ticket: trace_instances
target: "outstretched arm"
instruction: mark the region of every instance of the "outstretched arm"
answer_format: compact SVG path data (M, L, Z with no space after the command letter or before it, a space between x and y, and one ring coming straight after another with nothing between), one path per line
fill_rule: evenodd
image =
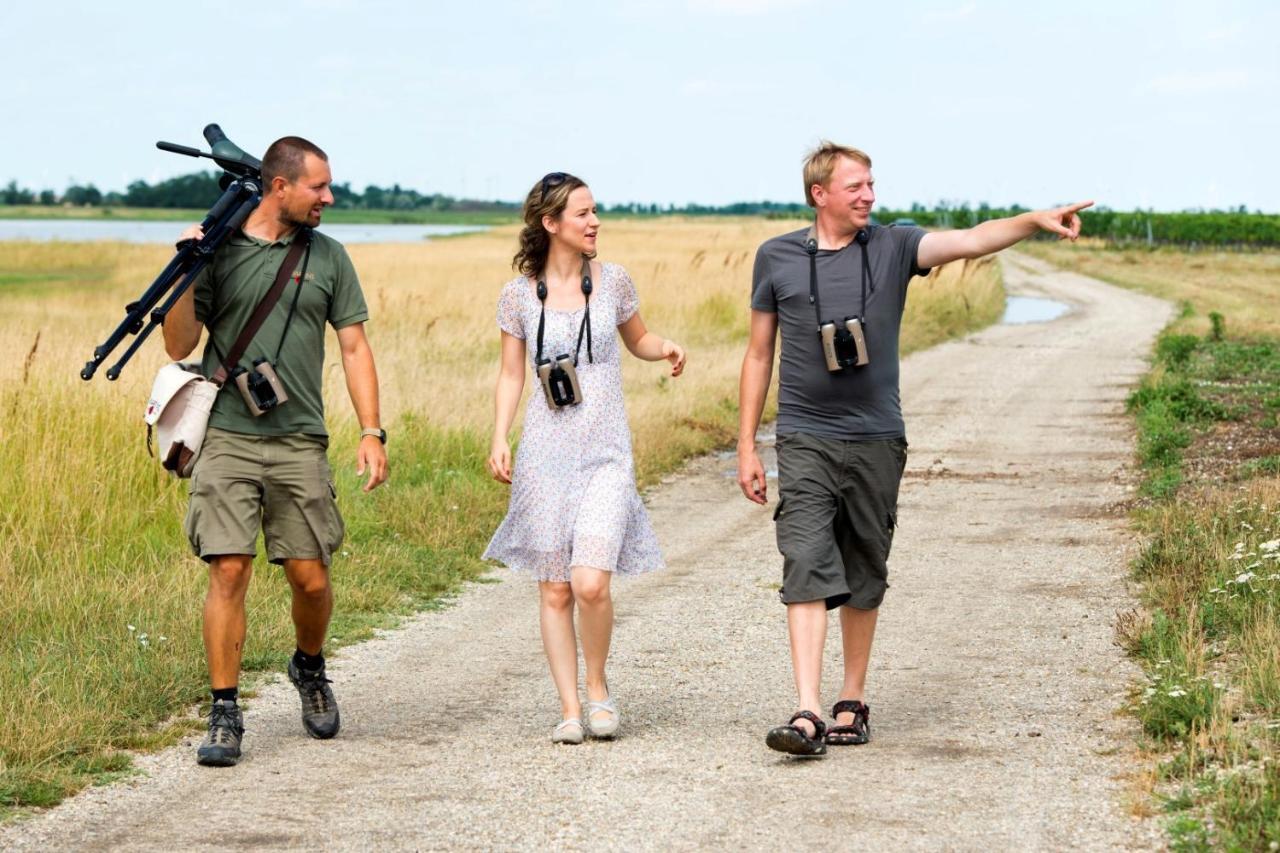
M1092 200L1051 209L1028 212L1017 216L983 222L971 228L927 233L920 241L917 252L917 265L922 269L938 266L959 258L975 258L994 253L1013 245L1042 230L1059 235L1061 239L1076 240L1080 234L1081 222L1078 212L1092 205Z
M337 334L348 391L361 429L381 429L377 374L371 349L366 337L363 321L338 329ZM387 479L388 467L386 450L377 436L363 436L359 443L357 457L357 473L363 475L368 468L369 478L362 489L368 493Z
M767 488L766 475L756 451L755 440L771 379L777 329L777 315L771 312L752 309L749 340L740 375L740 424L738 442L738 481L745 497L757 504L767 503Z
M618 327L624 343L629 351L638 358L648 361L668 360L672 366L671 375L676 378L682 374L686 361L686 355L684 349L673 342L647 330L638 311Z

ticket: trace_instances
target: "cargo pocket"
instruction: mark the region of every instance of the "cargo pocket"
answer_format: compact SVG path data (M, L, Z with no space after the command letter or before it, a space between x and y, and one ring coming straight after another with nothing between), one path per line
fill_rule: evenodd
M892 547L893 539L897 524L896 511L890 511L886 517L886 535L885 558L887 560Z
M773 519L776 523L783 514L785 500L780 497L777 505L775 508L773 515Z

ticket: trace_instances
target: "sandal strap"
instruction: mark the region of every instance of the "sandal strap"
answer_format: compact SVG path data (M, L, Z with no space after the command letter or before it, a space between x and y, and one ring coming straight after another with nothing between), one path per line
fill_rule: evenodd
M581 719L577 718L570 718L564 720L555 727L554 732L559 732L572 726L576 726L582 728L583 725Z
M858 700L840 700L835 705L833 709L833 716L837 716L842 713L853 713L857 716L867 716L869 713L869 706Z
M788 725L794 725L795 721L799 719L804 719L814 724L815 732L813 739L820 739L824 736L827 727L823 720L814 713L807 710L801 710L793 714L789 721Z
M587 716L591 716L598 712L607 712L616 715L618 714L618 708L612 696L608 696L605 700L599 701L587 701L587 706L588 712Z

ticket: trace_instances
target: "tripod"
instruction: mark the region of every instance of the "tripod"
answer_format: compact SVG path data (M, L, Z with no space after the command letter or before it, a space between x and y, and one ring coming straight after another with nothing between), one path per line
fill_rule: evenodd
M161 141L156 143L161 150L214 160L224 171L219 183L223 191L201 223L203 237L199 240L188 239L179 243L177 253L139 299L126 305L126 316L105 341L94 349L92 358L80 371L81 379L90 380L101 365L128 334L137 336L123 355L106 372L107 380L116 380L125 365L188 289L226 239L235 232L261 201L262 185L259 160L247 154L231 142L216 124L209 124L202 133L212 150L208 153L189 147Z

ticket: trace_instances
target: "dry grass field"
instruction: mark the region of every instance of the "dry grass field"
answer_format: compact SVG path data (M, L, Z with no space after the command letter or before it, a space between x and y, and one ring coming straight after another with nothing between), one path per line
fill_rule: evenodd
M153 374L165 359L157 335L116 382L79 380L79 368L165 262L170 250L154 245L0 243L0 658L0 810L52 803L87 783L128 771L124 750L166 743L193 724L187 711L206 695L199 616L205 578L180 533L187 484L169 480L146 455L141 414ZM369 334L378 360L392 466L392 482L369 497L361 494L353 470L354 426L332 340L326 367L331 449L349 537L334 572L338 605L330 645L353 642L438 599L484 569L477 556L505 509L506 491L484 475L499 343L493 314L500 286L508 279L515 229L507 225L482 234L415 245L352 246L351 251L371 307ZM728 443L736 433L736 385L747 324L751 265L756 244L801 223L743 219L606 221L601 237L602 257L625 264L640 289L642 315L650 327L686 345L690 366L680 380L665 379L664 365L629 360L623 373L641 480L649 485L691 455ZM904 326L904 349L919 348L997 320L1005 302L997 266L989 261L952 265L913 285ZM246 669L278 670L292 646L285 586L272 568L262 564L251 590Z

